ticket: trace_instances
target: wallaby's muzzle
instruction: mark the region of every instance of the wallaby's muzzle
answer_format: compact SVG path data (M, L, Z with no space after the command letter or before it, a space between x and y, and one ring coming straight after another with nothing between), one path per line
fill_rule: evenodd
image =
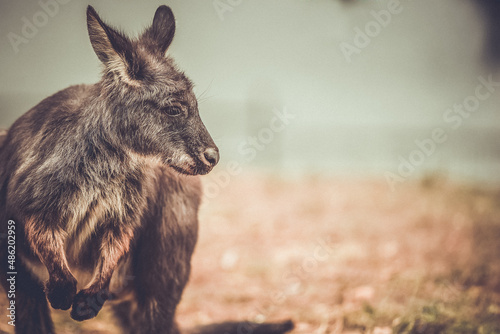
M211 169L218 163L219 159L219 153L217 148L207 148L203 153L201 157L202 162Z

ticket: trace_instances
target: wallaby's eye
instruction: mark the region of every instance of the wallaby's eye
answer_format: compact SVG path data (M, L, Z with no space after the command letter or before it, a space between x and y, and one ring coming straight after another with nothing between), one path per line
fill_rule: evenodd
M154 101L148 100L150 101L146 101L146 102L150 107L153 110L158 110L170 116L178 116L184 114L184 113L183 109L178 106L161 106L157 103Z
M176 107L169 107L171 108L166 108L165 111L168 115L173 116L177 116L182 114L182 110L180 108Z

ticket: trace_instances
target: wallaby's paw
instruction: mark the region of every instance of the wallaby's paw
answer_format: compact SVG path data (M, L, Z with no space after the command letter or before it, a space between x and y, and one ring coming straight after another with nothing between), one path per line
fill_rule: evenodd
M71 306L76 293L77 285L77 281L72 277L68 278L60 279L54 279L50 278L45 285L45 291L47 298L51 305L55 309L68 310Z
M106 290L102 290L95 292L90 289L85 289L78 292L74 299L72 308L71 312L71 316L74 320L78 321L82 321L90 319L95 317L99 312L104 304L105 301L109 299L109 292Z

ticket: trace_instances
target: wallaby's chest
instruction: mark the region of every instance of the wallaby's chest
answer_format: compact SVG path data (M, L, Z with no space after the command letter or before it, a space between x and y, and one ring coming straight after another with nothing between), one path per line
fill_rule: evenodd
M84 264L85 260L91 260L99 249L101 238L105 231L120 225L126 225L138 229L143 218L149 210L148 204L154 196L152 186L152 173L139 173L133 177L123 177L102 185L84 188L75 193L73 200L68 203L69 217L65 223L65 230L67 237L65 245L68 261L77 265Z
M65 244L66 254L69 262L79 265L83 258L89 260L89 256L93 257L86 249L99 248L99 236L104 229L108 228L114 224L128 224L130 218L125 214L126 208L132 204L127 202L123 195L124 188L117 185L110 185L107 190L101 189L90 191L82 191L75 194L73 201L69 202L68 215L67 221L63 222L67 238Z

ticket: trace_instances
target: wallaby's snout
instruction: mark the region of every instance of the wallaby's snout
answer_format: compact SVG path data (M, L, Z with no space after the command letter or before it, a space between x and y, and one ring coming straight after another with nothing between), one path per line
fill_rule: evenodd
M209 173L218 163L220 159L219 150L208 132L206 131L200 131L200 141L196 145L198 149L191 150L187 149L188 153L185 155L189 156L186 162L177 166L181 167L181 172L187 174L199 174L201 175ZM204 125L201 122L201 128L205 129ZM175 160L170 162L175 166ZM188 161L191 161L191 165Z
M216 148L209 148L204 151L202 155L202 159L201 159L208 167L212 168L218 163L219 159L219 155L218 148L214 147Z
M199 137L199 142L197 145L199 150L197 155L191 155L193 159L197 161L197 167L198 174L204 174L208 173L216 166L220 159L219 150L203 123L199 117L196 118L197 121L196 132Z

